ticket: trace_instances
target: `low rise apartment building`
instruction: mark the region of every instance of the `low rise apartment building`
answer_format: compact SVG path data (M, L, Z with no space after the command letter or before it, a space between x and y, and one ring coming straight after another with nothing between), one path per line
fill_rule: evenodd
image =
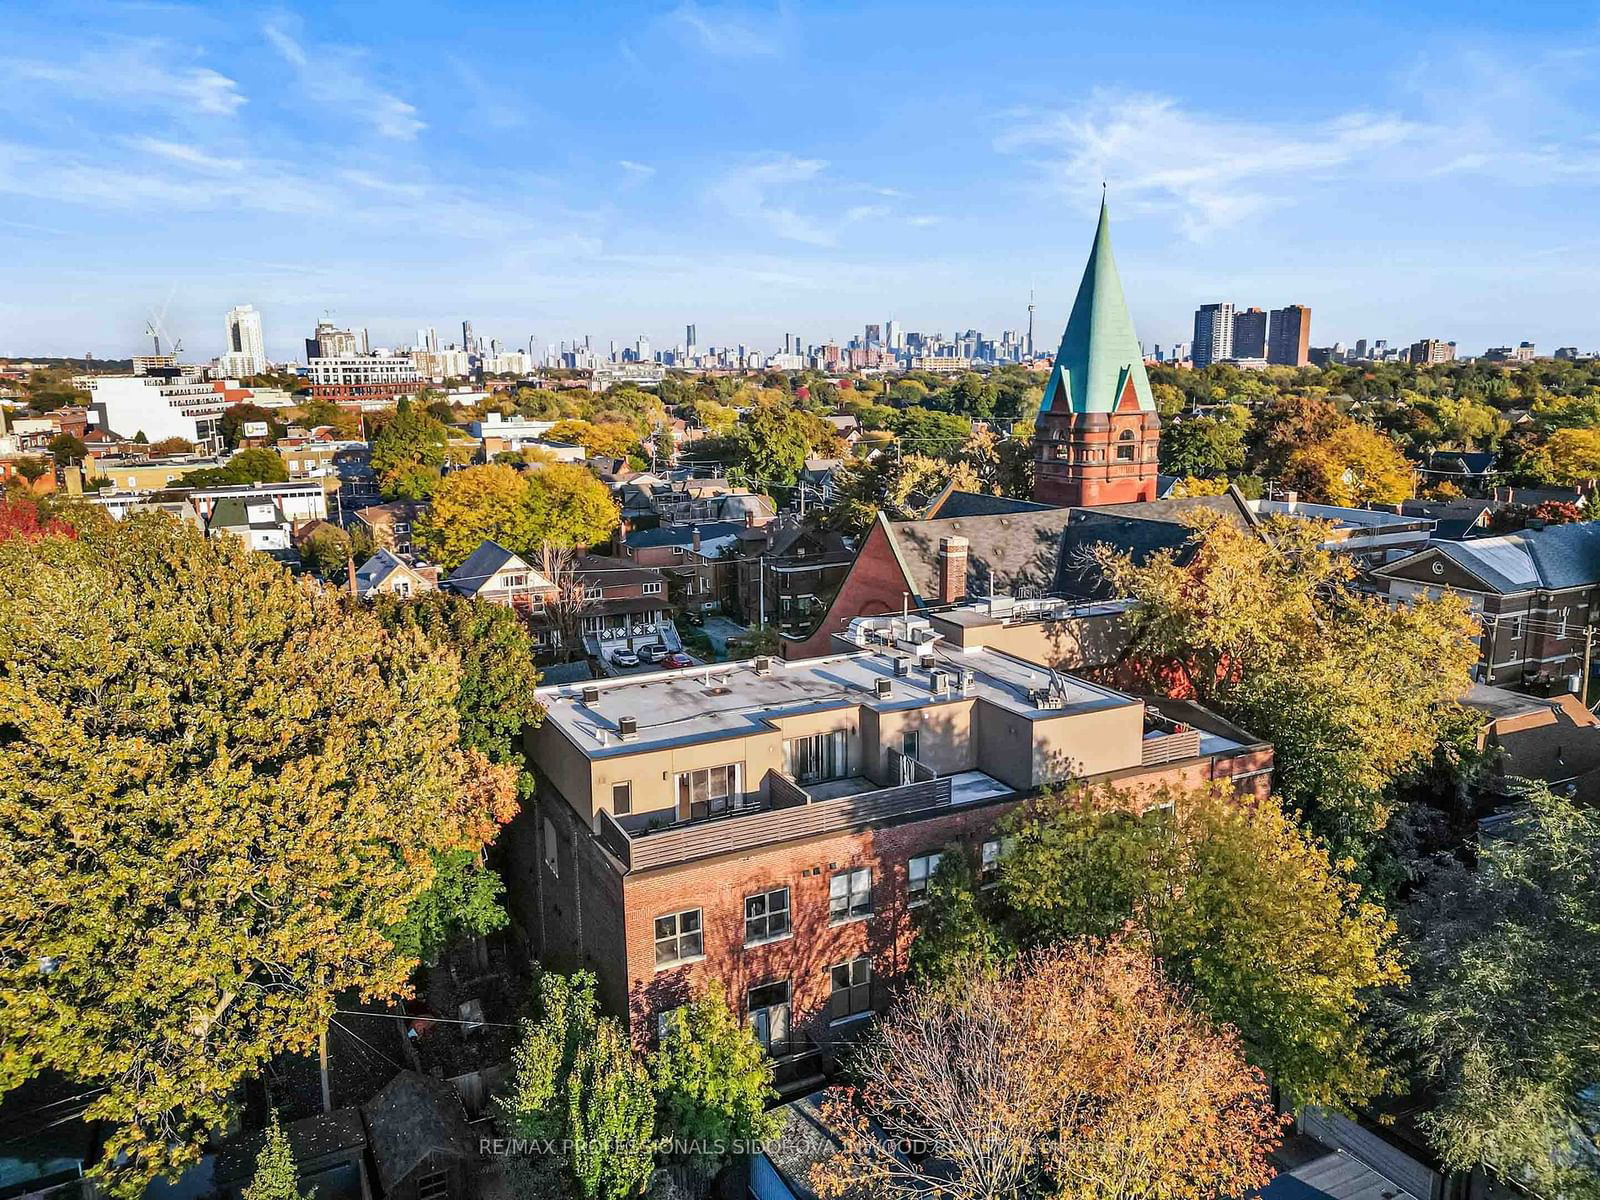
M1126 786L1225 778L1260 794L1270 786L1272 748L1196 706L1146 700L1064 674L994 647L1007 636L1004 620L979 614L969 627L946 623L949 639L920 616L857 621L834 654L793 663L770 658L539 689L547 717L525 742L540 783L535 800L507 831L504 866L519 931L547 965L595 970L607 1006L626 1014L636 1039L649 1041L663 1014L718 980L784 1069L791 1068L883 1006L887 986L905 971L914 910L943 852L969 853L982 872L995 871L1002 849L994 824L1024 796L1069 780L1111 781Z

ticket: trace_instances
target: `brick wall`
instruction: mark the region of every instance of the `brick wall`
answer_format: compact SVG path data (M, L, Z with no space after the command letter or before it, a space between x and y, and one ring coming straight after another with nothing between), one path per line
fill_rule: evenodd
M831 636L846 629L851 618L901 612L909 594L909 606L917 608L918 600L914 585L907 579L891 546L888 534L880 519L870 528L847 575L815 630L803 639L785 642L782 647L783 658L790 659L817 657L837 652Z

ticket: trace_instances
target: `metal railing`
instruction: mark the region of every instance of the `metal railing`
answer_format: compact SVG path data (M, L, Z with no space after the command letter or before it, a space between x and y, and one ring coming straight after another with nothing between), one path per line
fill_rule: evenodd
M1142 765L1146 766L1162 764L1197 756L1200 751L1201 731L1192 728L1187 730L1144 739L1142 743Z

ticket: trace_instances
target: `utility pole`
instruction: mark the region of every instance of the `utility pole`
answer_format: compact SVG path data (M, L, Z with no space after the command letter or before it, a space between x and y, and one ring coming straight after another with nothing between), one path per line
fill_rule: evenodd
M1595 626L1590 624L1585 626L1584 643L1583 670L1579 693L1581 699L1586 708L1588 707L1588 696Z
M764 581L764 570L765 554L758 556L758 624L764 627L766 623L765 590Z

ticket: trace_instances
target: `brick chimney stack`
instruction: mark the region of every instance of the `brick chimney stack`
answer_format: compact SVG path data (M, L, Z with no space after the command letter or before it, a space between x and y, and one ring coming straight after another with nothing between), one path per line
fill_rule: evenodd
M938 602L942 604L955 604L966 600L969 544L965 537L951 536L940 538L939 555Z

